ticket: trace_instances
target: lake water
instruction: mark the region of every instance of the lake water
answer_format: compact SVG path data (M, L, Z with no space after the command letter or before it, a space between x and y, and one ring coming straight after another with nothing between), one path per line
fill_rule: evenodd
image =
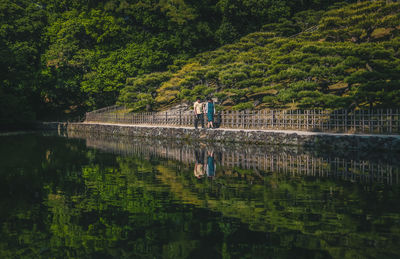
M392 152L367 152L308 150L294 148L174 142L121 137L72 134L63 137L48 133L34 134L0 135L0 215L1 225L0 258L256 258L400 258L400 166L399 155Z

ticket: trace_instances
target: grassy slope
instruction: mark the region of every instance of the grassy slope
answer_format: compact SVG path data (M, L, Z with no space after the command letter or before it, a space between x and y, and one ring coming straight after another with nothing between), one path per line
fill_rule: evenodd
M121 92L120 102L139 110L150 105L159 109L174 103L185 101L193 101L196 96L217 96L224 109L305 108L346 108L369 107L400 107L400 3L387 4L383 1L373 2L368 1L325 12L319 21L318 28L315 32L307 32L292 38L279 37L273 32L258 32L250 34L234 44L226 45L214 51L203 53L189 60L176 71L149 74L142 77L128 80L126 88Z

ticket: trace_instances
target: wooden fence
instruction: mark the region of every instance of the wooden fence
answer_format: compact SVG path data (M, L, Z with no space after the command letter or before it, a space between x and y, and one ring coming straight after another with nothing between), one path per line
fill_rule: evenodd
M400 109L376 109L374 110L336 110L332 111L324 110L272 110L250 111L223 111L215 115L215 121L218 126L223 128L242 129L260 129L293 130L331 132L358 133L400 134ZM189 126L193 126L194 122L194 113L189 111L169 112L126 113L121 113L114 111L101 112L95 111L86 114L86 122L116 123L121 124L144 125L150 125ZM206 116L204 118L206 122Z

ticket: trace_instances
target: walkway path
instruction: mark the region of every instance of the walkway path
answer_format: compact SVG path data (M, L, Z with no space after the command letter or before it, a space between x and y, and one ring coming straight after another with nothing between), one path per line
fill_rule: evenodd
M348 133L338 133L316 132L305 131L287 130L276 130L254 129L245 129L219 128L214 129L201 129L204 130L218 131L237 132L243 131L246 132L258 132L275 133L292 134L296 134L300 136L352 136L367 137L394 138L398 138L400 141L400 135L396 135L392 134L393 135L373 134L362 134L356 133L352 134ZM128 124L108 123L94 122L83 122L83 124L96 125L105 125L125 127L151 128L160 128L183 129L189 129L195 130L194 127L181 126L161 125L140 124L136 125Z

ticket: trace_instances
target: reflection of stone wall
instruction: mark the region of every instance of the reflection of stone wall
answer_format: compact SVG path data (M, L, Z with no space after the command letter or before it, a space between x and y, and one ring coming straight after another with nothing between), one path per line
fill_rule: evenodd
M192 165L195 161L195 150L214 151L217 163L226 168L232 168L237 167L256 171L271 172L293 175L324 177L333 177L351 181L364 182L378 182L390 184L399 184L400 166L395 156L382 159L376 157L372 160L355 158L360 156L339 157L332 155L314 153L296 148L275 148L270 146L244 145L205 144L158 140L157 139L120 137L109 135L98 135L94 136L83 132L69 132L68 136L74 138L81 138L86 139L87 146L117 154L141 156L147 158L160 158L179 161L188 165Z
M78 123L70 123L68 124L60 124L54 125L50 123L47 127L57 128L59 132L66 130L70 132L75 131L88 132L95 135L103 134L122 135L134 137L141 137L160 138L184 140L200 140L214 142L229 142L250 143L268 145L311 146L345 150L350 149L367 149L400 151L400 136L391 136L336 134L305 132L298 133L294 132L245 130L231 130L227 129L209 130L194 130L193 128L165 127L151 127L141 126L92 124ZM46 128L46 124L41 126Z

